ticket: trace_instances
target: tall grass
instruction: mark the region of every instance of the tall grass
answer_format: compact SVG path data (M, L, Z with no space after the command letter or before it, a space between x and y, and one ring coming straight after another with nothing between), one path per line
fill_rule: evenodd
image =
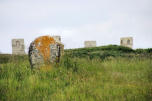
M99 59L95 58L90 60L86 58L74 58L64 57L59 64L54 65L48 70L37 70L31 69L27 58L20 61L16 59L7 63L0 64L0 101L151 101L152 99L152 60L149 58L124 58L120 57L114 58L108 58L104 60Z

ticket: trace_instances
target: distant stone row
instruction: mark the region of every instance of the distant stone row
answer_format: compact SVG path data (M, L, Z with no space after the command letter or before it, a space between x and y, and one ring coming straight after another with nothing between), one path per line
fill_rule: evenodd
M133 47L133 38L131 37L122 37L124 38L120 38L120 45L123 46L131 48ZM97 45L96 46L96 41L86 41L85 40L84 45L86 48L92 47L96 47Z
M12 39L12 54L25 54L25 52L24 39ZM131 37L122 37L124 38L120 38L120 45L123 46L131 48L133 47L133 38ZM85 48L90 47L96 47L97 45L96 46L96 41L85 41L84 43L84 47L87 47ZM61 42L61 37L59 36L52 36L56 42L62 43Z

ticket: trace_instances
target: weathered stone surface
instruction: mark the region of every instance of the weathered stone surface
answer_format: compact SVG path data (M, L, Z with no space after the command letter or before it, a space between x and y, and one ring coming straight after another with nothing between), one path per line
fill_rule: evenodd
M24 43L24 39L12 39L12 54L21 55L25 54L25 48Z
M60 58L63 54L64 49L64 45L60 43L56 42L54 38L49 36L42 36L36 39L30 44L29 51L29 58L31 65L31 67L36 68L38 68L42 66L47 64L51 64L54 63L59 62Z
M120 45L123 46L131 48L133 47L133 38L131 37L122 37L124 38L120 38Z
M86 41L85 40L84 45L86 48L89 47L96 47L96 41Z
M52 36L56 42L61 43L61 37L59 36Z

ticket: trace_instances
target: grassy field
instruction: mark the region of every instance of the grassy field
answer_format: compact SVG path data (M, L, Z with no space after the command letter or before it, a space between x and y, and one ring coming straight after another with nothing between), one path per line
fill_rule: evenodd
M152 59L150 55L146 56L137 54L133 51L129 53L135 56L130 55L124 56L126 55L120 56L110 56L102 58L91 58L87 57L82 54L84 57L77 57L76 53L72 52L73 56L66 55L62 58L60 63L52 66L49 68L45 68L37 70L33 69L33 71L30 67L29 61L27 56L13 56L11 57L8 55L1 57L0 70L0 101L152 101ZM71 50L67 50L66 54L71 54ZM146 50L140 50L140 53L144 51ZM5 59L9 57L9 60Z

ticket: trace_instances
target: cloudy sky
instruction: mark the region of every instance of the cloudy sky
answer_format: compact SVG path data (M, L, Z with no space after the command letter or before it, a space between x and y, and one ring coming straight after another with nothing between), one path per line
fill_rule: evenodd
M130 36L134 38L134 48L152 48L152 0L0 0L0 51L4 53L11 53L12 51L11 43L11 39L16 38L24 38L25 42L26 50L27 52L30 42L34 40L36 37L44 35L60 35L65 46L65 48L75 48L84 47L84 40L96 40L98 46L106 45L111 44L115 44L119 45L120 41L120 37Z

